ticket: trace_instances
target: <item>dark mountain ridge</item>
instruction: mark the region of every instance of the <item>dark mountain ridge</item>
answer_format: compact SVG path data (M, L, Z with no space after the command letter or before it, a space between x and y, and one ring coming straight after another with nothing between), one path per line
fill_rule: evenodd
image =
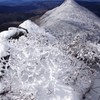
M11 6L7 5L9 6L5 5L0 5L0 13L10 13L17 12L15 13L20 12L29 12L33 10L45 10L43 9L48 10L49 10L55 7L60 5L62 2L63 1L52 1L54 2L50 1L43 1L39 2L41 1L37 2L33 1L35 2L30 2L26 4L26 3L21 5Z

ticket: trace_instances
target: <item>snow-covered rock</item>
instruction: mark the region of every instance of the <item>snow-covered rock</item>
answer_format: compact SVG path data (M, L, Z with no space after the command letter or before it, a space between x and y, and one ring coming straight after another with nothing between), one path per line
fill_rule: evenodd
M8 30L10 31L6 30L8 31L4 31L0 33L0 38L7 39L9 38L17 32L13 30Z
M25 34L27 32L25 30L13 27L11 27L6 31L4 31L0 33L0 38L3 39L8 39L14 36L14 35L18 35L18 37L21 33Z

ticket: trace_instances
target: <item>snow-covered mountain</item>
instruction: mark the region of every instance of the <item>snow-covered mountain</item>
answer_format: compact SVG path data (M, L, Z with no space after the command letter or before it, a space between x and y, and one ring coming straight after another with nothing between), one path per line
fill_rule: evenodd
M96 89L99 88L99 75L100 73L96 76L100 66L100 31L99 33L100 25L100 19L92 13L86 9L80 6L72 0L66 0L62 5L50 11L45 14L37 21L38 25L33 22L29 20L25 21L16 28L11 26L7 31L0 32L0 67L0 96L1 100L80 100L85 99L94 100L98 100L100 91ZM92 92L97 90L96 94ZM95 77L97 79L94 81ZM91 93L92 95L88 94Z
M81 60L82 60L86 63L88 58L90 62L91 61L94 66L98 66L95 62L96 59L100 59L95 55L97 55L99 54L95 54L96 49L93 45L95 44L98 47L100 43L100 19L95 15L91 12L86 9L87 8L82 7L79 5L73 0L66 0L62 5L50 11L49 11L40 18L41 19L36 22L43 28L45 28L46 31L50 33L54 36L56 37L56 38L59 42L61 49L62 49L68 53L69 53ZM94 54L95 56L95 58L89 57L89 56L91 52L95 52L91 55L93 56ZM95 59L94 61L92 60ZM88 64L89 66L89 63Z
M64 51L72 55L81 61L85 61L83 62L87 64L87 65L91 67L95 67L95 68L100 66L100 19L95 15L91 12L86 9L87 8L82 7L79 5L73 0L66 0L62 5L54 9L47 12L40 18L41 19L36 22L42 27L45 28L47 32L51 33L52 35L56 37L57 41L58 40L61 47ZM91 90L90 94L92 94L87 97L90 100L98 100L100 91L98 82L99 80L99 78L97 78L93 90Z
M73 40L73 36L74 38L77 34L81 34L84 35L89 34L90 38L87 36L89 40L93 42L95 41L99 42L100 38L99 39L100 35L100 31L99 33L100 27L100 19L91 12L86 9L87 8L82 7L75 2L76 1L70 0L66 0L62 5L54 9L47 12L42 16L38 22L40 26L41 26L47 30L48 31L55 36L60 39L60 37L62 41L63 39L63 38L67 38L65 39L67 43L70 43L70 40ZM63 35L64 37L63 37L59 35ZM66 34L66 37L65 36Z

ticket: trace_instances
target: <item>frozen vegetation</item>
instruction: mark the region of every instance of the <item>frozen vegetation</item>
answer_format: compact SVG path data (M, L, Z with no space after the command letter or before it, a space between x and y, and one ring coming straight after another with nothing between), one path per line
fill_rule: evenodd
M80 6L72 0L66 0L62 5L50 11L45 14L37 21L38 25L31 21L27 20L21 24L20 24L18 28L12 27L7 30L0 33L0 100L84 100L99 100L100 96L100 90L99 86L100 80L100 75L99 71L100 63L100 31L99 33L100 27L100 19L86 9Z

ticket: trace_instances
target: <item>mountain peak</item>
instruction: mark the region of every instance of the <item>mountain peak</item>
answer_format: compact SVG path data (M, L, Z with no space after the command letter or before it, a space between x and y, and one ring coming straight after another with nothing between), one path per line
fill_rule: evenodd
M63 5L61 5L63 9L67 9L65 8L69 9L75 8L80 8L79 5L74 1L76 0L65 0L64 4L63 2L62 4ZM70 7L71 7L72 8L70 8Z
M65 2L70 3L74 2L74 0L65 0Z

